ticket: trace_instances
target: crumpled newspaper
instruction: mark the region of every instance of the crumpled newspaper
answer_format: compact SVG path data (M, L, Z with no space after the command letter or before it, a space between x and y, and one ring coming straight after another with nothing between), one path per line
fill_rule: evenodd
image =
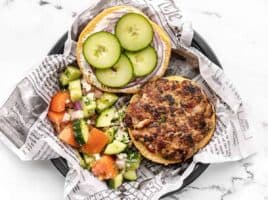
M185 178L191 175L199 163L213 163L233 161L242 159L254 153L253 131L243 102L231 81L227 78L222 70L196 49L190 46L193 36L192 24L184 21L179 9L172 0L160 0L156 1L144 0L102 0L93 2L90 7L78 15L69 31L63 54L49 56L44 59L40 66L33 69L16 87L0 109L0 140L17 155L23 160L42 160L56 158L60 156L66 159L70 168L65 180L64 199L75 200L98 199L157 199L166 194L179 189L182 185ZM77 37L87 22L104 9L116 5L131 5L141 10L154 21L166 30L172 41L173 54L166 75L174 74L183 75L196 81L202 86L215 106L217 119L216 130L209 144L194 156L193 160L180 165L164 166L156 164L144 159L138 171L138 181L125 183L117 190L110 190L105 183L100 181L87 171L81 168L75 151L58 140L52 127L46 116L51 96L59 89L58 78L60 72L68 65L75 62L75 50ZM176 53L182 55L176 57ZM186 61L180 58L185 57Z

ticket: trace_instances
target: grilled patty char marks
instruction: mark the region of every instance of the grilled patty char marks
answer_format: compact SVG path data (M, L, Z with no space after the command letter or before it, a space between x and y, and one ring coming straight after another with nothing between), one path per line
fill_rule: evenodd
M193 85L191 81L186 79L180 82L175 80L169 80L162 78L145 85L139 93L136 100L130 103L128 107L125 119L125 123L131 130L131 132L135 140L142 142L149 151L161 155L164 159L171 160L178 160L183 161L193 155L196 151L196 143L200 142L208 133L213 127L213 123L210 118L213 113L213 109L206 96L197 85Z

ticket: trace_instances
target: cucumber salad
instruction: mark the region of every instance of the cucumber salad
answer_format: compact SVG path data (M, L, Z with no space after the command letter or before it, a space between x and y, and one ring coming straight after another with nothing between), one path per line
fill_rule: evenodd
M67 66L66 70L60 74L60 82L63 87L63 89L55 94L52 98L48 115L49 120L52 122L58 134L58 138L63 142L77 149L81 167L89 170L97 177L101 180L108 181L108 185L112 188L118 188L123 182L123 180L133 181L137 179L136 170L140 166L141 157L140 153L133 147L126 128L124 127L123 120L125 111L125 107L118 109L114 106L119 97L115 94L103 92L92 86L82 79L82 75L79 69L74 66Z
M114 28L114 34L104 31L95 32L86 38L83 44L83 55L87 63L92 67L99 82L108 87L115 88L123 87L135 79L149 74L157 67L157 54L155 50L151 45L153 40L154 32L150 22L143 15L135 13L129 13L122 16L117 22Z

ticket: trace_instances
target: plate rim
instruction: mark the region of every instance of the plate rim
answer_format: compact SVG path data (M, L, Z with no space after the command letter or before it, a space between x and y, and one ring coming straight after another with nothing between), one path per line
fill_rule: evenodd
M221 68L223 68L222 67L217 57L214 52L208 44L201 36L198 32L194 31L194 34L191 46L192 46L200 50L203 54L207 56L210 60ZM202 174L203 174L210 164L198 163L197 164L197 165L193 172L184 180L183 184L179 189L172 192L166 194L161 197L163 197L167 196L179 191L185 187L190 184L195 180ZM55 44L50 50L48 54L48 55L57 54L62 54L63 52L65 41L67 40L68 32L66 32ZM59 158L51 159L51 161L53 164L61 174L65 177L69 169L69 168L64 158L60 157Z

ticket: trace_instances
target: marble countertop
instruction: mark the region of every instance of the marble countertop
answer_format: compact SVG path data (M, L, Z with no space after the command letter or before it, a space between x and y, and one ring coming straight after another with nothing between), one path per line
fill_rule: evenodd
M256 141L257 154L243 161L211 165L198 179L175 195L171 196L172 199L197 200L204 198L214 200L230 200L241 199L268 200L268 170L266 166L268 162L268 147L267 142L268 121L267 117L268 111L267 105L268 99L267 84L268 68L265 64L268 50L268 11L268 0L241 0L233 1L205 0L201 1L187 0L178 0L178 5L187 19L193 23L193 28L202 35L214 50L223 66L226 73L233 81L250 109L250 114L257 130ZM0 102L4 101L16 83L34 66L39 63L56 41L69 27L78 11L89 4L91 0L26 0L0 0L0 25L1 29L0 36L0 83L1 87ZM0 148L0 157L1 163L0 178L1 197L6 200L17 199L63 199L63 193L64 179L49 161L22 162L1 143Z

